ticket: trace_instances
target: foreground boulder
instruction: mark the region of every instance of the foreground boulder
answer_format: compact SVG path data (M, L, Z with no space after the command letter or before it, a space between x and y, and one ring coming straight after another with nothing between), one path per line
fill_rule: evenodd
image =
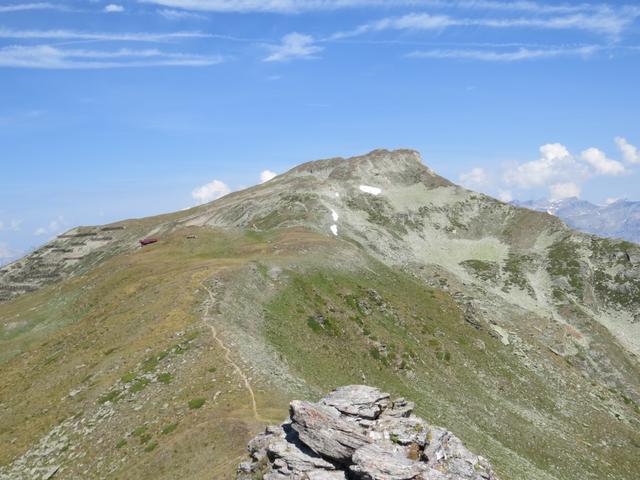
M237 480L252 480L259 478L266 480L488 480L498 480L485 459L468 451L457 437L446 430L428 425L424 420L412 414L414 404L403 399L391 401L389 395L369 386L353 385L336 389L318 403L294 401L290 404L290 418L280 426L271 426L252 440L248 447L251 459L238 466Z

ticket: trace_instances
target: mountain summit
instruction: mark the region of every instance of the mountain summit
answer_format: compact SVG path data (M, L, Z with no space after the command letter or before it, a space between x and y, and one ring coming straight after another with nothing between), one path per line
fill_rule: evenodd
M572 231L555 216L512 206L453 184L425 166L417 152L377 150L364 156L307 162L270 181L189 210L102 226L75 228L0 271L0 425L0 478L232 478L247 441L268 424L281 421L292 398L319 399L322 393L341 385L365 383L416 401L416 413L454 432L471 450L489 459L499 478L555 479L638 478L637 453L640 442L640 246ZM158 241L141 247L143 238Z

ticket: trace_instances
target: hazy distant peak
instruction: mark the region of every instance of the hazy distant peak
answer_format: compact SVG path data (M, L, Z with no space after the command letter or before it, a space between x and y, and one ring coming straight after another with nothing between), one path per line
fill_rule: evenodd
M626 199L619 199L605 205L597 205L574 197L555 201L543 199L526 201L513 201L512 204L533 210L545 212L560 218L570 227L584 232L606 237L619 238L634 242L640 243L640 202L633 202Z

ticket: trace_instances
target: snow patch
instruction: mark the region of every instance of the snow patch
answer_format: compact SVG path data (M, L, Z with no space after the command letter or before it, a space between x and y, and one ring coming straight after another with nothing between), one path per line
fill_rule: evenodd
M364 185L360 185L359 189L364 192L367 193L374 195L379 195L382 191L382 189L377 187L370 186Z
M338 235L338 228L336 224L332 224L330 228L331 232L336 236Z
M337 212L335 210L331 209L331 211L332 217L334 222L337 222L339 218L339 216Z

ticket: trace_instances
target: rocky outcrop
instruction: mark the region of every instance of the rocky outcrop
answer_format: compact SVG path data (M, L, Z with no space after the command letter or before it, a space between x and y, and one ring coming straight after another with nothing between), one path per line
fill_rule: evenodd
M390 395L370 386L352 385L336 389L318 403L294 401L290 404L290 418L280 426L271 426L252 440L248 447L251 459L238 466L238 480L346 480L497 480L491 467L485 459L468 451L457 437L447 430L429 425L422 419L412 414L414 404L403 399L391 401Z

